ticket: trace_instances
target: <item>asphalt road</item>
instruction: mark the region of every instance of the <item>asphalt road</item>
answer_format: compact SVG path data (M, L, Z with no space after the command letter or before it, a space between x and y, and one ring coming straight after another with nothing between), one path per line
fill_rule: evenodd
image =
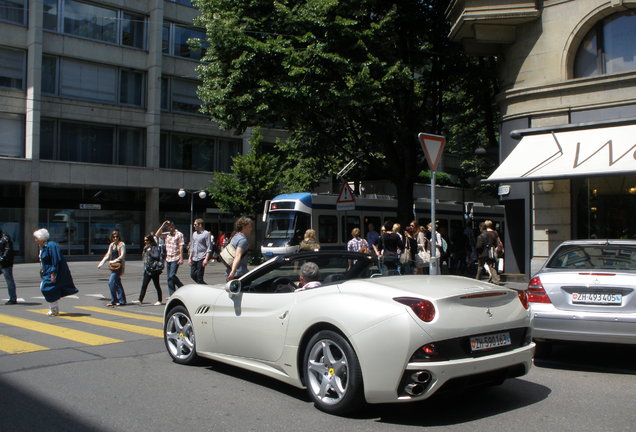
M0 432L34 431L113 432L118 431L322 431L329 430L364 431L550 431L632 431L636 380L636 347L609 345L558 345L551 357L535 360L535 366L527 376L509 381L498 387L482 388L441 396L421 403L372 406L353 416L344 418L327 415L315 409L303 391L264 377L211 361L195 367L178 366L169 359L160 336L162 307L149 304L112 309L103 306L108 301L107 272L95 270L96 262L71 262L70 267L80 292L77 298L62 299L60 308L70 316L49 318L40 314L47 307L39 292L37 264L19 264L14 269L21 304L14 306L0 306L0 323L0 350L11 339L28 341L46 349L20 354L0 353ZM119 340L115 343L89 345L15 325L16 318L51 325L58 329L76 330ZM141 280L141 262L128 262L124 284L129 301L136 298ZM207 271L206 282L223 282L223 267L214 263ZM190 280L187 266L179 271L182 281ZM157 299L151 286L145 300L152 303ZM4 282L0 279L0 293L6 294ZM162 274L162 286L166 291L165 278ZM124 314L114 316L104 311Z

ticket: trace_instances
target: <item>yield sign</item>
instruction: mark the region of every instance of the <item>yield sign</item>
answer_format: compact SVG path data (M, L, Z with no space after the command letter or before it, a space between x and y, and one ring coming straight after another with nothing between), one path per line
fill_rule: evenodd
M445 137L431 134L419 133L418 137L425 154L429 166L432 171L436 171L438 165L442 154L445 143Z

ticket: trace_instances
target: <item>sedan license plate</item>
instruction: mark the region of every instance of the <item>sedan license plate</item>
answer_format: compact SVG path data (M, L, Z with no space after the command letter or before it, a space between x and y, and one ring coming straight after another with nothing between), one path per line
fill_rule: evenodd
M606 304L611 305L622 305L622 294L613 294L591 293L576 293L576 292L571 295L573 304L598 304L602 305Z
M488 335L471 337L470 339L471 351L477 351L499 347L509 345L511 344L510 334L507 332L502 333L492 334Z

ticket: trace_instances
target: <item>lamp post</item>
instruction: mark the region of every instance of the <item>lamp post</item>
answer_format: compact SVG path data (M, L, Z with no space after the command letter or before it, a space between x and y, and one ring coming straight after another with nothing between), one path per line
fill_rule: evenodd
M200 199L206 199L207 195L206 191L202 190L188 190L181 188L178 192L178 197L183 198L188 194L190 194L190 224L189 231L190 236L193 228L194 206L194 197L196 193Z

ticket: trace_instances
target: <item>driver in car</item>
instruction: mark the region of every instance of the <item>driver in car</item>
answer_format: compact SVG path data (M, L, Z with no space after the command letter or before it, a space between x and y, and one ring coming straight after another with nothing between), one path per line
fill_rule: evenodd
M300 291L315 288L321 286L320 277L320 273L318 265L312 262L308 261L301 266L299 277L299 282L300 288L298 288L294 291Z

